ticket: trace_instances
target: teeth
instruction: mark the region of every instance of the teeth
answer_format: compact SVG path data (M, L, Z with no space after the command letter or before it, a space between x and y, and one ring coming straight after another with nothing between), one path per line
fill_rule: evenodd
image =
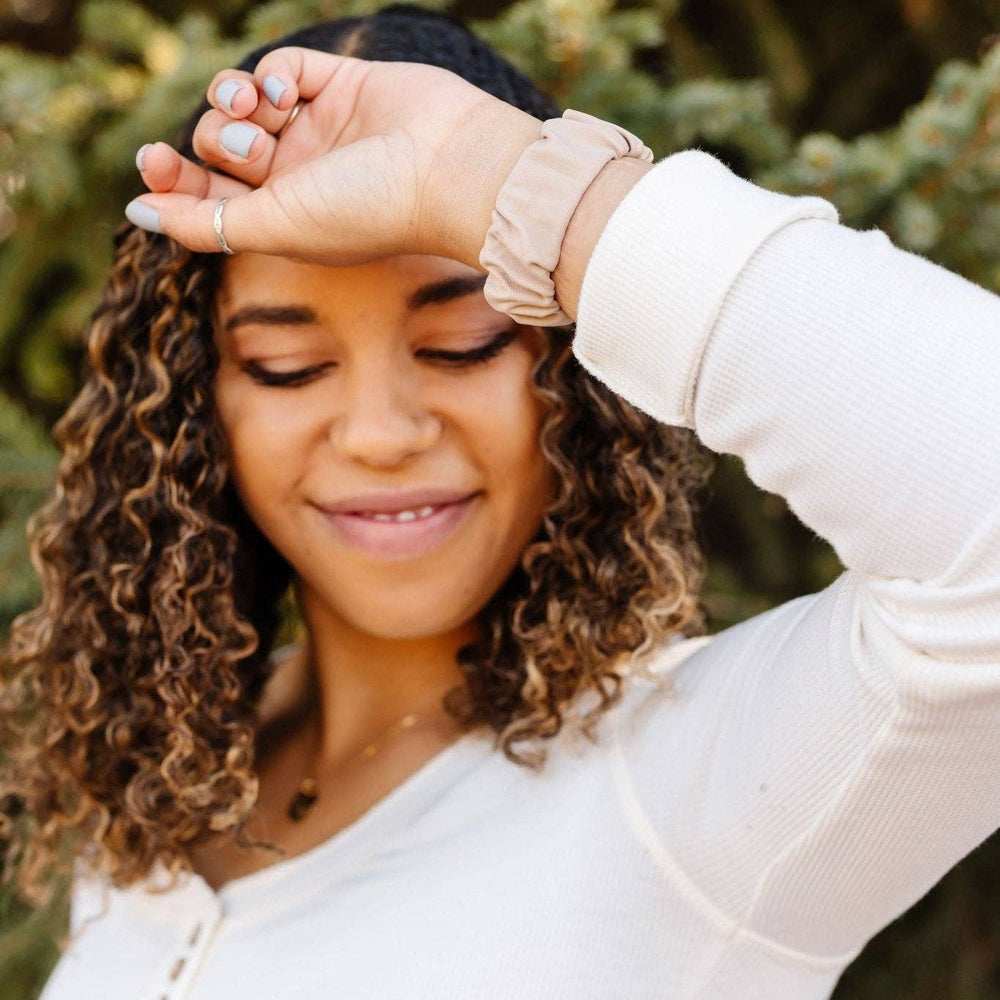
M403 510L393 514L386 513L362 512L361 516L381 522L385 522L404 523L428 517L438 509L436 506L429 505L415 510Z

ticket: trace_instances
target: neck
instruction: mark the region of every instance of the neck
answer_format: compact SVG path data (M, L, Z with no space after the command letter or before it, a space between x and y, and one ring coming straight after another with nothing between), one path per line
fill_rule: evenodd
M439 709L443 694L464 680L457 664L457 651L478 635L474 621L443 635L402 639L377 637L360 630L332 612L311 589L299 583L295 586L307 634L307 654L311 669L312 695L316 707L317 765L334 765L409 712L433 712Z

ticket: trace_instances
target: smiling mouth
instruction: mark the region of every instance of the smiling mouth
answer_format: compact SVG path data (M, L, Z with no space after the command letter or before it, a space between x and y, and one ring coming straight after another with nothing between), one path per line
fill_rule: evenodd
M321 508L317 509L339 544L374 559L383 560L397 560L418 558L429 554L449 540L465 522L481 494L475 493L464 498L392 511L363 510L336 512Z

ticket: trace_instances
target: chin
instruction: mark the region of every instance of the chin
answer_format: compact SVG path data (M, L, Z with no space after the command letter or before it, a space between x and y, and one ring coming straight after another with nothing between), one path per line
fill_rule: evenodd
M444 635L469 626L476 618L488 601L491 593L484 594L481 600L470 600L469 592L463 592L459 601L456 596L423 586L418 593L402 593L399 588L384 588L379 593L353 594L351 600L338 600L332 595L324 602L349 628L378 639L399 641L427 639Z

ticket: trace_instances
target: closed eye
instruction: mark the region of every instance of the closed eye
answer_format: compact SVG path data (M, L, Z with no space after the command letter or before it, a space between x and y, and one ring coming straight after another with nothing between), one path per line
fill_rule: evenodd
M258 383L268 386L296 386L310 381L329 368L333 366L332 361L289 372L274 372L265 368L255 361L248 361L241 365L241 369Z
M437 362L450 367L463 368L486 362L501 353L517 336L517 328L502 330L482 346L466 351L452 351L441 349L422 348L415 355L422 359ZM308 383L334 365L332 361L288 372L276 372L268 370L255 361L247 361L241 365L241 369L259 384L272 387L294 387Z
M424 359L438 361L458 367L464 367L487 361L496 356L514 340L517 335L517 328L510 328L499 332L485 344L472 350L459 352L440 349L425 348L418 351L417 356Z

